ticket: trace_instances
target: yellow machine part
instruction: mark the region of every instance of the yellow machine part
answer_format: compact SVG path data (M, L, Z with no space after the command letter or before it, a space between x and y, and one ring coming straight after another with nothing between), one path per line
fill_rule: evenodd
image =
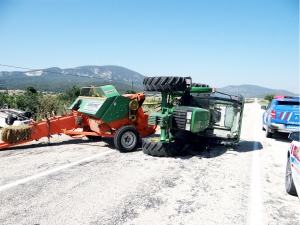
M139 106L139 102L137 100L133 100L129 102L129 106L131 110L137 110Z

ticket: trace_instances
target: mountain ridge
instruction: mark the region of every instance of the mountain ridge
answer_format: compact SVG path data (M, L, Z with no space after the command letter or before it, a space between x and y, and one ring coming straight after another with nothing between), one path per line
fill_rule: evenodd
M52 67L44 69L25 71L14 71L10 72L4 71L0 71L0 89L19 89L24 90L29 86L35 87L38 91L45 91L62 92L74 85L79 86L87 86L92 85L99 86L109 84L115 85L120 93L124 93L128 90L134 89L137 92L143 92L143 87L142 83L145 76L135 71L119 66L110 65L102 66L91 66L78 66L80 67L62 69L58 67ZM281 90L266 88L256 85L245 84L241 85L229 85L221 88L217 88L217 91L233 95L237 95L242 93L247 97L263 97L269 94L279 95L296 95L296 94L285 90Z
M293 93L289 91L281 89L274 89L262 87L257 85L244 84L242 85L229 85L222 88L217 88L217 91L226 93L228 94L237 95L240 93L244 93L245 96L250 98L251 97L259 97L261 98L266 96L267 95L273 95L271 94L277 95L281 95L294 96L298 94L294 93Z
M62 69L58 67L52 67L44 69L33 70L29 71L14 71L10 72L4 71L0 71L0 77L9 76L18 76L37 77L44 76L48 74L65 75L84 77L91 78L98 78L103 79L107 81L123 81L127 82L132 81L138 83L142 83L144 76L132 70L118 66L108 65L106 66L81 66L79 67Z

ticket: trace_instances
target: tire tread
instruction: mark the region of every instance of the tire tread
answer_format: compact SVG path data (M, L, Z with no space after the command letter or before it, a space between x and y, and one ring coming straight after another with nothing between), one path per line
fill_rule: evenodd
M182 150L184 146L184 141L179 139L175 139L173 142L167 143L158 142L154 142L149 138L143 138L142 141L142 150L145 154L158 157L172 157L178 155Z
M162 77L148 77L143 80L143 84L145 92L146 91L185 91L187 88L186 80L185 77L168 77L164 76Z
M136 149L139 143L139 139L140 137L138 132L134 127L127 125L128 126L124 126L118 129L114 137L114 144L117 149L121 152L127 152L132 151ZM135 141L135 145L129 149L128 149L122 145L121 140L122 137L125 132L128 132L126 131L130 131L134 133L136 139Z

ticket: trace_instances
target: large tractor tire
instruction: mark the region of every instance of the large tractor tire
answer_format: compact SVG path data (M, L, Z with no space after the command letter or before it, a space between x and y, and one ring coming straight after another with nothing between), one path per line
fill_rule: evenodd
M155 142L150 138L143 138L142 141L142 150L145 154L157 157L172 157L180 154L185 145L184 141L180 139L176 139L172 142L168 143L159 142Z
M144 91L184 91L187 89L186 78L184 77L148 77L143 80Z
M120 128L119 128L116 133L114 137L114 144L117 149L121 152L129 152L135 150L139 144L140 137L139 134L135 128L131 126L124 126Z

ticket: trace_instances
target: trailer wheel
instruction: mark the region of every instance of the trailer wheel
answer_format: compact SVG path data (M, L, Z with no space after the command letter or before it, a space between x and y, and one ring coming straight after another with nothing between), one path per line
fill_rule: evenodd
M135 150L137 147L138 146L140 137L139 134L135 128L131 126L124 126L120 128L119 128L116 133L114 137L114 144L117 149L121 152L127 152Z
M144 91L184 91L187 89L186 78L184 77L148 77L143 80Z
M174 139L174 141L168 143L158 142L153 141L151 138L143 138L142 141L142 150L145 154L157 157L172 157L180 154L185 144L183 140L179 139Z

